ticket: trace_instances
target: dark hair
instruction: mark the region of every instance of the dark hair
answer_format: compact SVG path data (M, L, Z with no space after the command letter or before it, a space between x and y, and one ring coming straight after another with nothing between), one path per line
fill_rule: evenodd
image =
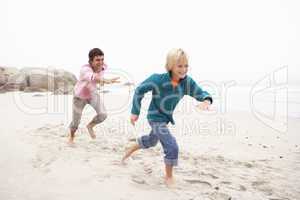
M104 55L103 51L98 48L94 48L90 50L88 55L89 57L89 63L91 63L93 61L94 57L99 56L104 56Z

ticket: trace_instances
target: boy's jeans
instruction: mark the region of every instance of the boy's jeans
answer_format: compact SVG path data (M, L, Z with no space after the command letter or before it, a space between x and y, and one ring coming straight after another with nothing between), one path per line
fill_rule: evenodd
M164 160L166 165L176 166L178 163L178 154L179 148L178 150L178 145L175 138L170 132L167 127L167 123L163 122L149 122L152 129L149 135L145 135L138 138L138 143L140 147L140 148L144 149L149 148L155 146L159 140L164 150L164 154L165 154Z

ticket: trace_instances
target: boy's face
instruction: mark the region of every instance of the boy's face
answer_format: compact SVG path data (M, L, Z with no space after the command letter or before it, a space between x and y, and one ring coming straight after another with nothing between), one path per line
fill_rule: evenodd
M185 78L186 75L188 71L188 62L186 58L183 57L178 60L177 64L174 65L172 69L172 75L177 78L181 79Z
M92 65L93 69L97 70L102 68L104 63L104 56L95 56L93 59L92 63L91 61L91 67Z

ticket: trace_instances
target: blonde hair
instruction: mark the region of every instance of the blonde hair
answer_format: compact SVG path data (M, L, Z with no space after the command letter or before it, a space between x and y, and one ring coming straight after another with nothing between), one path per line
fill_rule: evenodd
M165 67L167 71L171 71L173 66L177 64L177 62L181 59L185 59L187 63L188 61L188 57L186 53L180 48L175 48L171 50L170 50L167 55Z

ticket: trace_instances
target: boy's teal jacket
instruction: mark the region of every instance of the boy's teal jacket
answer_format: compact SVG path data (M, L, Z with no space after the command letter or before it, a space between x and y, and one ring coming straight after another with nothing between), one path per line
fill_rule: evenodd
M192 78L188 76L180 80L179 84L174 88L171 82L171 73L164 73L162 74L153 74L139 85L136 89L133 98L133 103L131 113L136 115L140 115L141 101L145 93L151 91L152 93L152 97L148 111L147 117L148 121L155 122L165 122L174 124L173 116L173 112L176 106L180 100L184 95L188 95L193 97L199 101L209 100L212 104L212 99L211 95L207 92L202 90Z

